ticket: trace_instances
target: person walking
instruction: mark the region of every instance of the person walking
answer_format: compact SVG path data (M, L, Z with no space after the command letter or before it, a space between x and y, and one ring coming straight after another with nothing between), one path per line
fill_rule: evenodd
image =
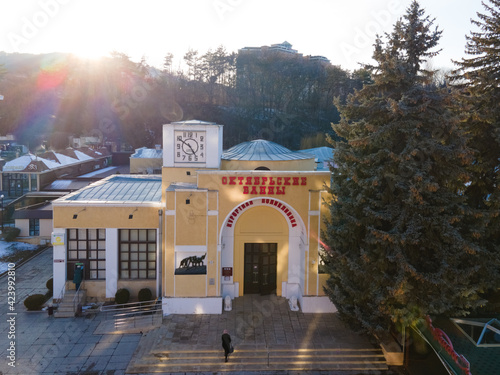
M75 290L78 291L83 278L83 265L77 264L74 271L74 276L73 281L75 285Z
M222 337L222 346L224 350L225 356L225 362L228 362L228 356L231 352L232 347L231 342L231 338L229 334L227 329L226 328L223 332Z

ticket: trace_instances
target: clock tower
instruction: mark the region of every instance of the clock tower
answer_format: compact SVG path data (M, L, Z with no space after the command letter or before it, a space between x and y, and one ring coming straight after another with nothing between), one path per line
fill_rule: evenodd
M207 169L219 169L222 152L222 142L223 126L212 122L207 122L195 120L188 120L190 121L174 122L163 126L163 167L170 168Z

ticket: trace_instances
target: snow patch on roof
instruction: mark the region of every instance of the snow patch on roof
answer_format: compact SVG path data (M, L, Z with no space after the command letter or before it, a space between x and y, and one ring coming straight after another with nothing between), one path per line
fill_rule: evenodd
M48 159L41 158L32 154L28 154L7 162L3 168L3 171L22 171L26 169L31 162L35 161L42 162L46 167L46 169L58 168L61 164ZM34 173L35 172L40 170L34 169Z
M143 147L141 148L136 149L134 154L129 157L132 158L141 158L158 159L162 159L163 155L163 152L160 148L160 150Z
M90 156L78 150L74 150L75 156L77 156L77 157L79 161L91 160L94 159Z
M34 157L33 161L34 160L37 160L43 162L47 167L49 169L57 168L61 166L61 164L48 159L44 159L39 157Z
M60 153L54 153L61 165L68 165L76 163L78 163L78 160L74 158L70 157Z
M3 170L4 171L18 171L23 170L30 164L32 160L31 156L34 156L29 154L30 155L24 155L20 157L13 160L9 161L4 165Z

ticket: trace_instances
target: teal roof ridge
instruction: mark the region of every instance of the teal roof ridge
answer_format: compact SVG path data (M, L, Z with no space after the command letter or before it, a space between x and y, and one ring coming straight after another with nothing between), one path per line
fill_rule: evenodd
M279 161L298 160L313 159L314 155L301 152L292 151L287 148L276 143L268 140L257 139L236 145L222 153L222 159L227 160L261 161Z

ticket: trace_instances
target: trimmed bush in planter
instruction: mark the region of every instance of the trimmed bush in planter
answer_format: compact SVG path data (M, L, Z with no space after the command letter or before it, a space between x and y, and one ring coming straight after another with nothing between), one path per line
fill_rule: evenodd
M130 293L127 289L123 288L117 291L115 295L115 303L118 304L124 304L129 302L130 297Z
M3 235L6 242L11 242L15 240L18 236L20 233L20 229L18 228L13 227L9 227L4 229L4 233Z
M138 301L141 302L148 301L152 300L152 293L150 289L148 288L144 288L140 290L138 294Z
M51 292L53 291L53 278L49 278L51 279L47 280L46 285L47 289Z
M30 311L32 311L41 310L41 309L43 305L46 301L47 300L45 295L39 294L34 294L29 296L24 300L24 304L26 308Z

